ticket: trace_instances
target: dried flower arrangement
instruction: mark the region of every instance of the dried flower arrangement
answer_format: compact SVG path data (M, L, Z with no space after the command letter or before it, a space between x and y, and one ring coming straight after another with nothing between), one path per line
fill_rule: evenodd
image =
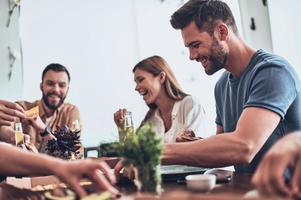
M81 145L79 137L79 132L81 132L77 130L75 131L70 130L66 125L62 127L57 127L57 130L52 134L54 135L56 139L49 140L46 145L46 153L55 157L57 157L68 160L71 159L77 159L81 157L81 155L79 152Z

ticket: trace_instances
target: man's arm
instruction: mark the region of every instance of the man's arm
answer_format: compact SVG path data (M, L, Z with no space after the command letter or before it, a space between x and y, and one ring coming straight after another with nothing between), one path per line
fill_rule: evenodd
M238 122L235 131L228 133L215 135L205 139L192 142L185 143L165 144L162 160L162 164L183 164L208 167L220 167L238 164L247 164L251 162L254 157L261 148L277 126L280 120L280 116L274 112L267 109L253 107L249 107L244 109Z
M26 151L22 151L17 148L4 143L0 143L0 174L5 175L55 175L62 181L70 185L71 188L81 197L87 194L86 193L79 183L82 178L87 178L89 179L101 188L106 189L115 195L119 192L113 187L112 187L108 181L109 180L113 183L117 182L115 178L109 171L109 167L105 163L97 161L89 160L84 160L68 162L60 159L41 154L34 154ZM106 179L100 171L102 171L107 176L108 180Z

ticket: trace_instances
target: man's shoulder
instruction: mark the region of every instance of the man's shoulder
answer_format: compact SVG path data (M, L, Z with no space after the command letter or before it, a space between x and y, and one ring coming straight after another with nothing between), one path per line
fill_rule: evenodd
M293 66L284 58L280 56L273 54L263 52L260 59L259 58L257 62L255 65L250 74L253 78L259 77L259 78L263 76L266 77L270 77L271 81L275 81L277 76L281 78L279 79L286 77L290 77L289 79L294 81L296 86L300 84L300 80L298 75Z
M288 71L292 71L293 70L293 66L284 58L278 55L265 52L261 50L258 54L258 58L255 63L255 68L254 66L253 70L268 69L277 68L281 68Z
M68 112L78 111L79 113L79 110L77 106L73 104L69 103L63 103L60 108L61 111Z

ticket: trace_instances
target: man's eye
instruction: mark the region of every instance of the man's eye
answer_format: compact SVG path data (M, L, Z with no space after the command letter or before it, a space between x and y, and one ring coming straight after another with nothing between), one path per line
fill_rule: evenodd
M200 44L195 44L191 47L195 48L199 48Z
M55 84L52 82L47 82L45 83L49 86L53 86Z

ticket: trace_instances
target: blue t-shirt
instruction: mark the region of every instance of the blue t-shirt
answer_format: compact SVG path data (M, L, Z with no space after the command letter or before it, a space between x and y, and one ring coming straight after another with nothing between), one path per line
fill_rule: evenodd
M249 107L258 107L270 110L276 113L281 117L281 121L249 165L235 165L235 171L246 173L253 173L255 170L262 157L271 146L280 138L289 132L297 130L301 130L301 112L300 81L292 66L284 59L278 56L264 52L263 50L258 50L253 56L245 71L238 77L233 77L228 71L224 72L215 87L216 113L217 114L216 123L222 127L225 132L231 132L235 130L239 118L244 108Z

